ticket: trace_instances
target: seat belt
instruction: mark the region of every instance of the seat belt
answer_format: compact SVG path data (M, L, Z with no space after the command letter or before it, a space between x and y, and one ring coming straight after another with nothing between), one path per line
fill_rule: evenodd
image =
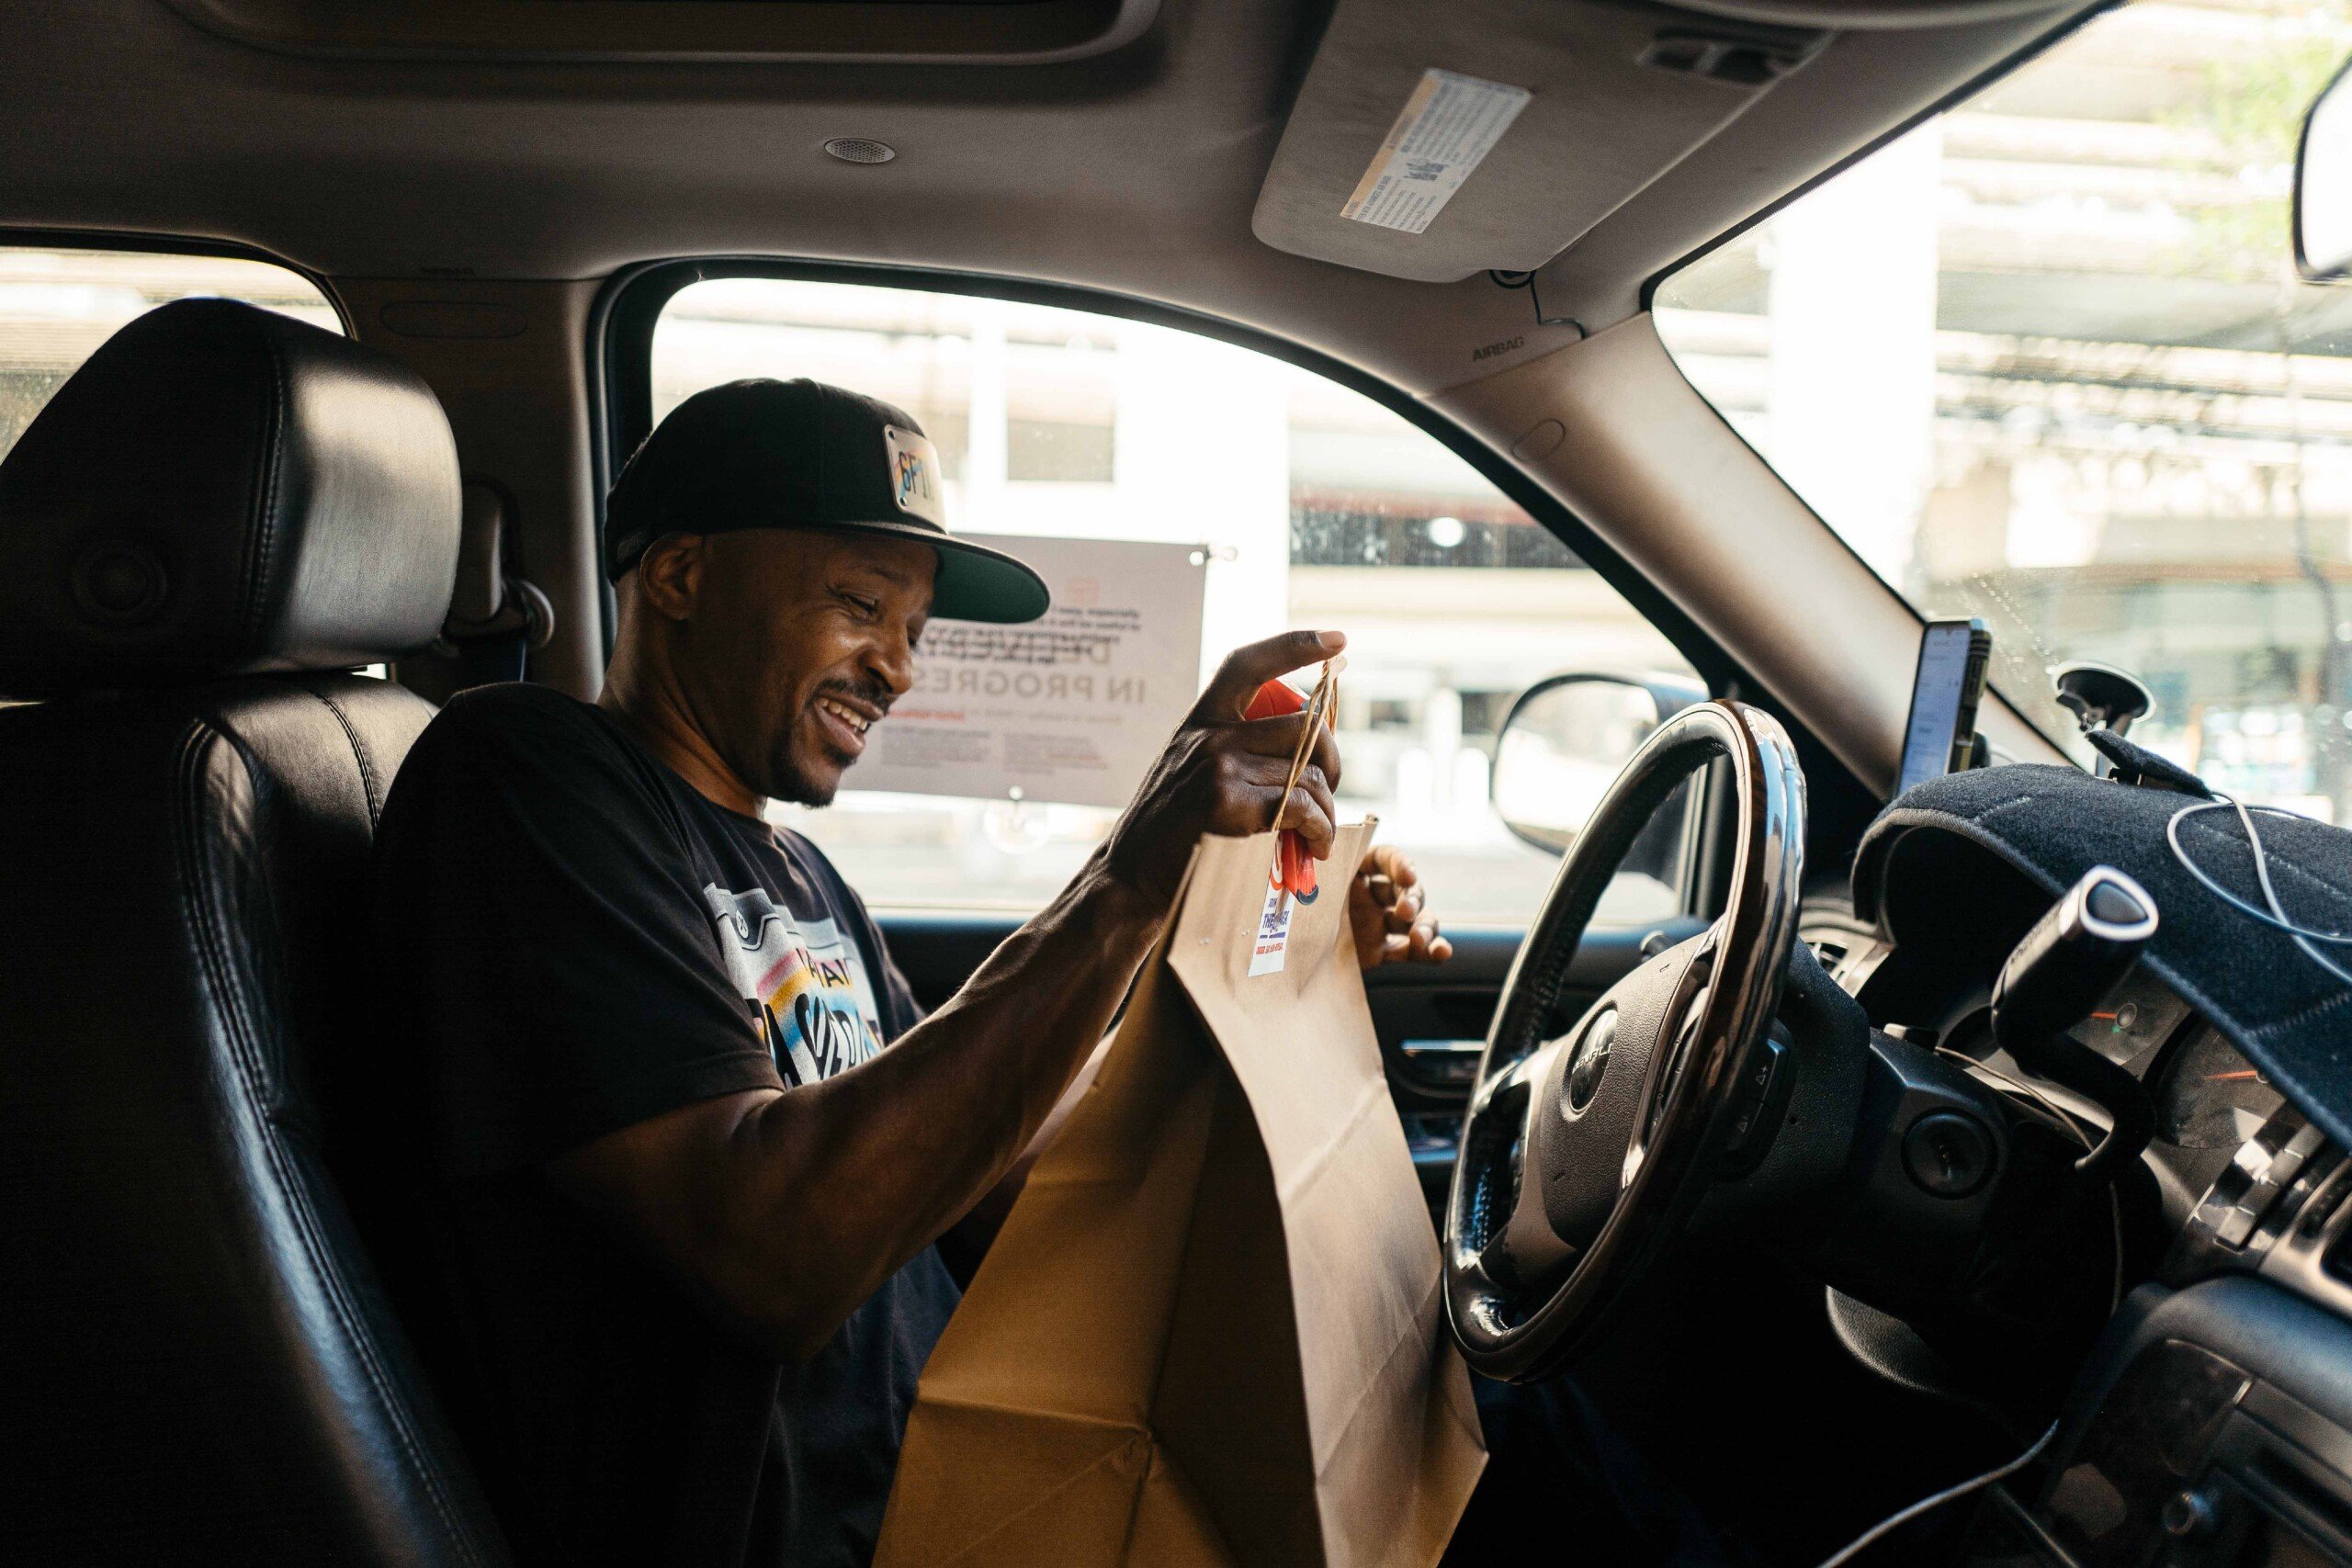
M502 490L485 481L469 480L463 486L460 547L449 611L434 651L451 660L456 679L451 690L524 679L529 649L545 647L552 637L556 618L551 603L539 588L507 570L505 538L509 503Z

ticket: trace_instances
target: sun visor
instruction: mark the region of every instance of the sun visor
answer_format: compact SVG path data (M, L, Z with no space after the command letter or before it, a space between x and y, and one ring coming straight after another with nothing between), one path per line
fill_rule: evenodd
M2098 779L2069 767L2016 764L1942 775L1917 785L1881 813L1859 844L1851 875L1856 913L1883 922L1900 946L1949 947L1973 930L2001 925L2004 942L2014 942L2052 900L2095 865L2112 865L2136 879L2155 900L2161 922L2142 960L2210 1021L2335 1138L2352 1143L2352 991L2298 951L2290 939L2233 908L2182 865L2167 840L2167 825L2198 798ZM2285 906L2298 919L2333 932L2352 929L2352 831L2309 819L2264 815L2260 835ZM2182 846L2209 874L2244 898L2260 900L2247 843L2232 813L2221 809L2188 818L2179 827ZM1968 846L2020 872L2040 892L2015 905Z
M1295 102L1252 217L1256 236L1278 250L1394 276L1445 283L1487 269L1532 272L1702 142L1720 132L1807 58L1826 34L1721 19L1656 6L1557 0L1460 0L1441 7L1394 0L1340 0Z

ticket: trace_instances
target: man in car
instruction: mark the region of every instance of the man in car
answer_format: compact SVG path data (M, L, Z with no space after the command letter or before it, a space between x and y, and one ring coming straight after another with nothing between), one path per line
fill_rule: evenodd
M826 1565L870 1557L918 1375L958 1295L934 1242L979 1246L1078 1081L1154 940L1198 837L1293 827L1319 859L1331 845L1340 759L1322 729L1295 789L1284 788L1304 719L1242 716L1260 683L1338 653L1339 633L1291 632L1233 652L1078 876L928 1019L917 1008L863 904L813 844L763 819L771 800L825 806L914 674L913 653L931 615L1017 622L1044 611L1044 586L1023 564L945 533L932 446L903 412L814 382L745 381L687 399L638 451L611 495L605 564L618 589L617 640L598 704L516 684L458 695L413 748L382 812L376 892L393 1041L386 1091L414 1096L423 1168L409 1184L411 1318L462 1437L526 1562ZM1351 919L1363 964L1448 955L1404 857L1385 847L1350 872Z

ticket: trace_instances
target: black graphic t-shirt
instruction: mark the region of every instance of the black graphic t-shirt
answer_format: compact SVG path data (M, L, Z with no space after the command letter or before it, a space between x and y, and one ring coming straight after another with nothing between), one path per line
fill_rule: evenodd
M957 1298L952 1280L929 1249L892 1278L811 1360L777 1368L654 1265L551 1190L545 1162L597 1136L729 1091L810 1083L869 1059L920 1015L864 906L807 840L711 805L595 708L545 688L507 684L458 695L419 739L382 813L375 869L382 983L384 1105L415 1134L378 1201L360 1202L435 1384L523 1562L823 1566L869 1559L918 1376Z

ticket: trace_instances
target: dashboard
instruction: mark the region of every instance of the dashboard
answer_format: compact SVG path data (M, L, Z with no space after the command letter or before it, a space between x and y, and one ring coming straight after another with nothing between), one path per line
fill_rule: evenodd
M2152 1100L2155 1131L2143 1157L2164 1197L2165 1219L2175 1229L2186 1224L2197 1203L2237 1152L2283 1112L2301 1122L2283 1094L2218 1027L2202 1018L2159 976L2143 967L2132 972L2092 1013L2069 1031L2072 1037L2139 1079ZM1904 967L1890 943L1846 931L1807 933L1835 978L1894 1034L1980 1066L1999 1079L2020 1079L2075 1116L2104 1128L2109 1119L2101 1109L2056 1085L2037 1080L1995 1047L1992 1038L1989 974L1946 965Z
M2132 1179L2117 1183L2116 1249L2130 1260L2119 1307L2094 1342L2059 1411L2058 1434L2042 1461L1984 1493L1956 1560L1968 1567L2134 1568L2148 1565L2290 1568L2352 1560L2352 1163L2228 1036L2143 964L2070 1031L2075 1040L2131 1075L2148 1098L2153 1131ZM2008 898L1994 897L1982 930L1956 905L1933 950L1906 953L1848 918L1815 923L1803 933L1841 987L1862 1002L1873 1026L2081 1128L2092 1143L2111 1121L2102 1107L2027 1071L1994 1045L1990 983L2017 931ZM2135 1245L2126 1247L2126 1207L2136 1207Z

